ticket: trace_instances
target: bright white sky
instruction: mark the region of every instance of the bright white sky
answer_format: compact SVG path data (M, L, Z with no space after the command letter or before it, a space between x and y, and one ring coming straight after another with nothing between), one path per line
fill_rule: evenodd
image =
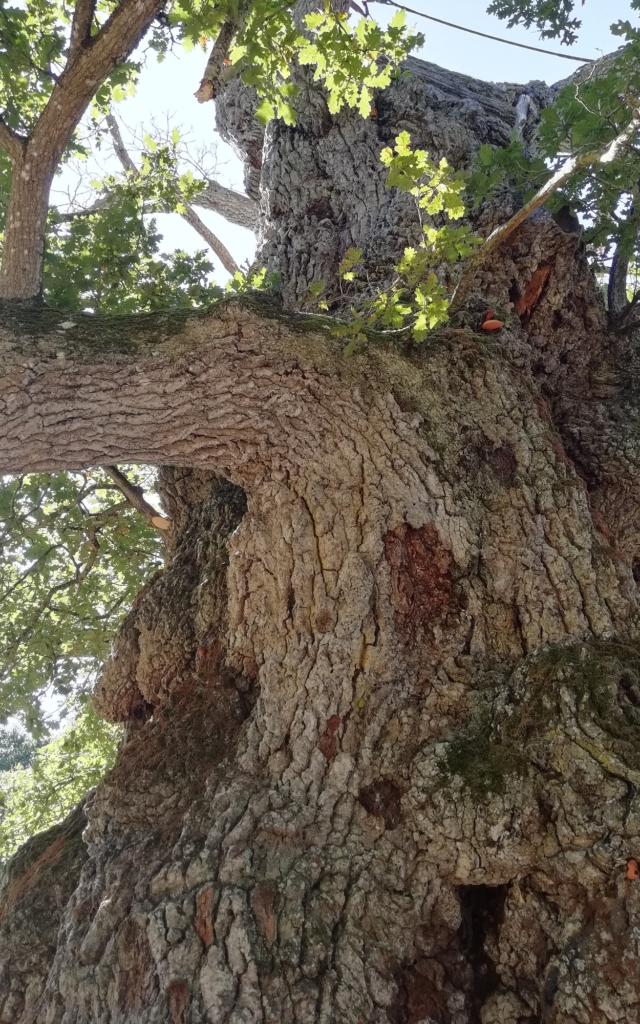
M242 166L232 150L214 133L214 103L198 104L193 95L199 83L206 61L206 54L198 50L189 53L179 50L159 64L151 62L142 75L136 96L119 104L115 111L124 126L141 136L143 131L152 132L152 124L177 124L195 149L210 147L214 154L215 176L223 184L242 190ZM527 82L536 78L555 83L571 74L579 66L573 62L524 50L483 39L409 15L407 20L426 35L426 43L418 56L456 71L495 81ZM577 4L583 27L578 42L572 48L564 48L555 40L540 40L536 31L508 30L504 22L485 13L485 0L407 0L408 5L424 12L473 28L523 42L588 57L597 57L618 48L621 41L609 33L610 23L619 18L636 19L628 0L587 0L583 9ZM219 236L241 265L252 258L254 248L254 235L207 211L200 211L203 218ZM168 250L178 248L195 251L204 247L197 234L176 215L164 215L158 219ZM394 9L371 2L371 14L386 22ZM116 169L118 165L102 158L102 168ZM222 283L229 277L221 268L215 277Z

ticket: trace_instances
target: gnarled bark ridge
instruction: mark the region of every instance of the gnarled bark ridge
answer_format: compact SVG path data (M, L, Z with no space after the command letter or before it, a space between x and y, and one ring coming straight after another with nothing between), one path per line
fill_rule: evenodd
M319 321L253 302L225 303L207 315L61 326L15 309L0 328L0 471L147 461L172 466L161 479L172 524L172 561L138 598L115 644L95 697L103 715L129 724L115 769L87 800L82 852L75 860L53 852L75 842L64 831L11 870L0 909L0 1021L225 1023L586 1024L640 1020L637 859L640 855L640 649L638 645L637 358L630 342L612 336L579 242L542 213L526 224L476 279L465 326L449 329L408 355L379 342L348 360ZM317 274L331 282L348 243L392 253L416 229L411 209L384 188L373 156L384 135L410 125L416 142L463 162L480 141L506 141L523 88L487 87L429 68L396 83L379 101L375 124L310 116L297 130L271 127L262 162L263 253L283 271L285 303L296 305ZM490 303L509 312L507 327L492 341L476 330L476 314ZM17 934L39 912L46 937L25 965ZM242 145L239 86L231 84L228 120ZM66 886L57 902L43 901L59 863ZM248 155L258 153L253 126Z

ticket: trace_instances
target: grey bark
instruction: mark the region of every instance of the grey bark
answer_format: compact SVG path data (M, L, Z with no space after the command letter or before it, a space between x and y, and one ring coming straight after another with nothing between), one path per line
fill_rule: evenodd
M73 328L19 309L5 310L0 328L0 471L137 461L175 465L162 476L174 557L135 601L105 669L95 698L103 715L127 724L127 739L114 770L88 801L84 861L68 875L73 893L46 907L46 932L58 935L32 969L18 970L12 923L34 913L39 879L17 865L0 899L0 1019L3 1023L270 1024L598 1024L640 1021L639 936L640 885L632 867L640 854L640 668L638 582L640 565L638 351L631 338L612 335L579 239L539 211L478 272L459 322L413 353L377 341L347 361L321 322L262 303L225 303L209 314L106 321L80 317ZM431 151L463 164L482 140L507 141L525 87L487 86L427 66L378 97L375 122L361 124L348 114L333 122L313 95L298 129L271 128L264 144L253 124L242 126L249 99L232 83L224 122L260 178L263 254L282 274L285 301L296 305L320 275L336 290L336 265L348 245L361 244L384 274L392 255L416 231L415 215L400 197L383 189L378 148L404 126ZM488 305L505 312L506 328L492 340L477 329ZM513 196L480 215L486 231L514 207Z
M208 180L206 188L198 196L194 204L218 213L230 222L254 231L257 227L258 211L256 203L246 195L225 187L212 180Z

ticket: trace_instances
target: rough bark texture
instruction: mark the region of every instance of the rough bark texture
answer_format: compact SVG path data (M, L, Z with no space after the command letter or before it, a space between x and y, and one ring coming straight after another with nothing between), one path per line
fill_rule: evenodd
M409 354L378 344L347 360L314 321L257 305L227 303L206 316L80 322L72 328L7 311L0 329L0 471L134 461L169 463L162 485L173 526L171 563L146 588L123 625L96 695L102 713L129 726L117 765L87 801L83 854L66 872L62 899L44 904L42 934L53 938L20 962L20 935L55 871L57 837L44 841L45 875L17 860L1 898L0 1019L4 1023L233 1024L598 1024L640 1021L640 884L634 864L640 857L640 703L637 353L630 340L612 335L577 237L541 213L524 226L477 277L462 323ZM482 140L506 141L523 87L489 87L427 68L379 97L376 123L319 121L319 107L295 130L271 127L262 165L263 253L284 272L284 299L295 305L318 274L332 280L345 246L356 243L384 261L415 229L411 209L383 190L376 149L401 127L457 163ZM474 329L488 304L504 310L508 326L493 340ZM233 83L226 124L240 129L243 98ZM256 160L262 144L253 125L242 143Z

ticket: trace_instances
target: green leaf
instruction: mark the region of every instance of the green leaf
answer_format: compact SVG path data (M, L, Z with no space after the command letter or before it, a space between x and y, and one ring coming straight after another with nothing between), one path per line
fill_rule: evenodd
M267 99L264 99L258 107L256 111L256 117L261 123L266 124L275 117L275 107L273 103Z

